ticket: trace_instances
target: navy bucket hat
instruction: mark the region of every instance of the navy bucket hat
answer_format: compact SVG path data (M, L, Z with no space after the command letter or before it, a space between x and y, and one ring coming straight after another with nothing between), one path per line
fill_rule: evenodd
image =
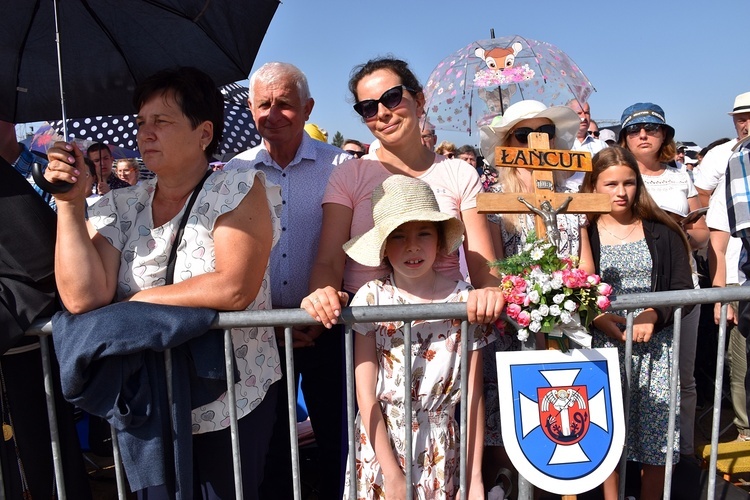
M675 132L674 128L667 124L665 118L665 113L661 107L653 103L637 103L630 106L623 111L621 118L621 128L618 139L621 139L627 126L636 124L647 123L652 123L662 125L667 131L665 142L668 142L674 138Z

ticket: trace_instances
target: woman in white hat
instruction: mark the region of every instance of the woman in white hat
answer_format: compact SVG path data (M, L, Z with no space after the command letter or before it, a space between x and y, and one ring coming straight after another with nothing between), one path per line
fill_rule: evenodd
M488 323L498 320L504 305L498 277L492 274L487 262L496 260L487 219L476 209L476 195L482 190L476 170L464 161L438 155L421 144L420 120L424 115L425 98L420 84L405 61L381 57L354 68L348 87L357 103L353 107L381 145L376 151L343 163L332 172L323 199L323 217L317 257L311 274L309 286L312 292L300 303L312 316L329 328L335 323L348 295L338 292L343 283L343 290L354 292L368 281L387 275L388 269L383 265L364 266L346 257L341 246L350 238L364 233L373 227L370 197L374 188L392 175L405 175L423 180L432 188L442 211L461 220L465 227L464 251L470 279L475 288L466 304L470 322ZM460 270L458 251L447 255L439 255L434 268L454 280L464 278Z
M549 107L538 101L525 99L510 106L496 124L482 127L480 131L482 152L488 163L485 167L485 192L518 192L533 193L532 170L523 168L494 168L495 148L501 146L520 148L528 148L528 137L531 132L542 132L548 134L551 149L571 149L581 122L577 115L572 109L563 106ZM495 215L488 217L493 223L491 227L496 254L505 256L514 255L522 250L528 234L534 227L534 214ZM561 237L558 253L565 256L578 255L580 227L583 221L576 215L558 215Z
M520 148L528 148L528 137L531 132L547 133L552 149L571 149L581 122L576 112L567 107L549 107L536 100L522 100L510 106L502 117L495 118L494 124L480 128L481 149L486 161L482 177L483 189L488 192L533 193L532 170L523 168L494 168L495 148L501 146ZM521 344L516 335L500 335L491 348L493 352L484 354L484 382L486 419L485 440L485 481L490 483L503 467L513 468L504 451L500 430L499 413L499 399L497 391L497 374L494 352L522 350ZM498 256L507 257L521 252L529 234L535 227L535 215L531 213L521 214L489 215L495 252ZM581 227L585 224L585 216L573 214L557 214L556 219L560 234L558 252L562 256L579 256Z
M467 467L468 498L485 498L481 474L483 412L480 405L482 376L482 349L495 339L492 327L473 325L469 328L469 352L465 354L460 351L460 328L450 320L438 321L416 321L412 323L412 393L413 425L404 424L404 322L355 323L355 371L359 412L356 423L360 438L356 442L357 465L355 476L348 471L344 496L348 499L349 487L356 487L358 499L375 498L377 490L388 498L399 498L406 490L405 475L401 464L405 463L405 429L414 430L413 441L418 448L413 455L441 457L441 460L415 460L411 466L415 498L453 499L458 495L460 445L458 424L455 417L463 386L467 388L469 415ZM419 179L398 175L387 178L372 194L373 228L343 245L348 257L366 266L387 265L391 272L383 277L367 282L354 296L351 305L358 306L465 302L472 287L466 282L449 278L434 269L433 264L440 254L450 254L463 243L464 226L461 221L441 211L431 187ZM468 381L462 385L460 375L462 362L468 363Z

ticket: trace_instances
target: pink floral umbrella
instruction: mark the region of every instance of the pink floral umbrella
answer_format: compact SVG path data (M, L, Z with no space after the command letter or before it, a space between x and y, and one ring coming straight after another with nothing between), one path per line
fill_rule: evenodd
M472 130L490 123L493 118L502 114L509 105L521 100L531 99L540 101L549 106L564 105L572 100L585 103L595 88L573 60L561 50L552 44L512 35L473 42L442 60L431 73L425 86L427 119L438 129L459 131L471 134Z

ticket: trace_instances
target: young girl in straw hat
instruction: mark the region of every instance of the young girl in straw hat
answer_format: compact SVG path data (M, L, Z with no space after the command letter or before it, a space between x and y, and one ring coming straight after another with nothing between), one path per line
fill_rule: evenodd
M356 479L348 471L345 499L355 480L358 498L362 499L403 494L406 490L405 473L405 432L413 432L412 475L415 498L453 499L459 491L459 433L455 415L460 396L460 362L463 357L460 348L460 328L450 320L412 322L412 422L404 422L404 322L359 323L352 326L358 334L355 340L355 374L359 412L356 423L358 427ZM461 221L439 211L436 199L429 185L418 179L394 174L377 187L372 194L373 229L347 242L343 247L349 257L363 265L372 266L389 263L392 271L388 276L366 283L353 298L351 306L465 302L471 287L467 282L450 280L434 270L433 265L439 252L450 253L462 243L464 227ZM482 378L481 348L493 340L492 330L483 325L470 325L469 352L464 361L469 362L468 399L468 444L467 475L469 498L484 498L481 467L483 437Z

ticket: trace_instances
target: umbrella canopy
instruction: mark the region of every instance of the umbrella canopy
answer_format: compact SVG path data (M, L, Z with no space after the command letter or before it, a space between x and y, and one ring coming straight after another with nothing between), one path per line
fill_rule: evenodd
M62 141L64 138L60 129L52 124L46 122L38 127L34 135L24 142L30 150L46 154L47 150L57 141ZM136 148L130 148L117 145L109 144L109 148L114 159L127 158L135 158L140 155ZM84 152L95 142L100 142L94 139L86 137L79 137L74 135L67 140L77 146Z
M193 65L211 75L218 85L235 82L248 76L265 33L278 5L279 0L65 0L57 3L57 20L66 117L73 118L133 113L131 98L136 84L162 68ZM55 26L55 3L49 0L9 0L4 3L0 26L0 119L16 123L62 118Z
M540 101L548 106L563 105L572 100L585 103L595 88L571 58L552 44L512 35L473 42L442 60L429 76L425 89L427 118L437 129L454 130L471 134L472 130L489 123L494 117L502 114L509 105L522 100L531 99Z

